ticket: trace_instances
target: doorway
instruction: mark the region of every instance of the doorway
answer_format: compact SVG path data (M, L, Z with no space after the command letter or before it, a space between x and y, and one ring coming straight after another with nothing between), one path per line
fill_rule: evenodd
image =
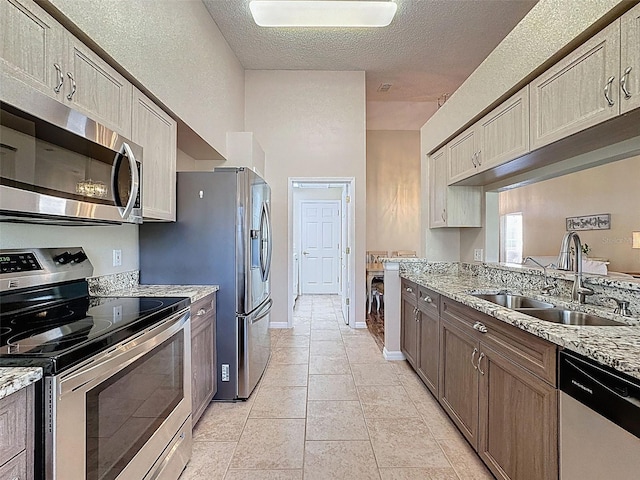
M289 178L289 274L289 305L287 327L293 326L293 309L299 295L339 295L343 320L348 325L355 326L354 316L353 287L354 257L351 253L353 240L355 233L353 222L353 178L307 178Z

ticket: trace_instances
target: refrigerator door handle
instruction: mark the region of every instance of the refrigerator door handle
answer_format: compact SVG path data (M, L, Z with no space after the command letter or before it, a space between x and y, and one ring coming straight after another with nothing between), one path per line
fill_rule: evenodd
M273 302L272 298L271 300L270 298L267 304L266 311L265 311L259 315L254 318L251 319L250 323L253 324L257 323L259 321L265 317L271 312L271 309Z
M258 307L261 313L257 314L256 311L246 314L237 314L236 316L240 319L250 319L251 324L255 323L270 313L273 302L273 299L269 298L269 300L263 304L263 307Z
M266 281L269 277L271 265L272 252L271 229L270 211L267 203L263 201L263 205L260 224L261 239L260 252L260 261L263 281Z

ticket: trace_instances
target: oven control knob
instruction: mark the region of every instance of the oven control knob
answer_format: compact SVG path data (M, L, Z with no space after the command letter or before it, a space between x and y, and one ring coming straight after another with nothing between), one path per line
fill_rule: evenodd
M67 251L53 257L53 260L57 263L63 265L69 263L72 259L72 255Z
M82 251L79 251L74 254L73 255L71 261L74 263L81 263L87 259L87 255Z

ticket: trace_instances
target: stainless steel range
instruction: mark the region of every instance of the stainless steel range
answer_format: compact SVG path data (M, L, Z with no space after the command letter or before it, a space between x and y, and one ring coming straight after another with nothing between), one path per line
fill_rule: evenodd
M36 437L36 478L50 480L84 479L88 480L177 479L191 455L190 332L188 300L183 298L89 298L86 278L92 274L93 269L82 248L0 250L0 366L42 366L44 378L38 395Z

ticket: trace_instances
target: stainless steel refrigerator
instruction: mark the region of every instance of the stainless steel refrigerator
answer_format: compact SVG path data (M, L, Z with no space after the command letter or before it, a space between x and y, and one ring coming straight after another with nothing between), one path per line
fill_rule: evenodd
M270 354L269 324L272 301L270 293L270 273L272 246L270 215L270 186L259 176L247 168L218 168L211 172L178 172L177 177L177 221L172 223L144 223L139 229L140 269L140 283L186 285L218 284L216 338L218 389L214 400L231 400L248 398L264 371Z

